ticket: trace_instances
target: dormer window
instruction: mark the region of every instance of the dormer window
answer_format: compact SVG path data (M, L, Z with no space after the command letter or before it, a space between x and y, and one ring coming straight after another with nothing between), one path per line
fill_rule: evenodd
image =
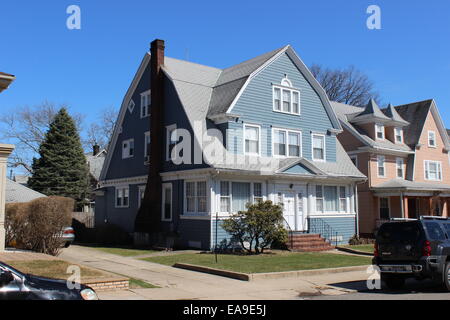
M403 143L403 129L401 128L395 128L395 142L399 144Z
M273 109L275 112L279 112L297 115L300 115L301 111L300 100L300 91L292 87L292 84L290 80L284 77L280 85L273 85Z
M384 140L385 138L385 128L383 124L376 124L375 126L376 134L376 138L380 140Z
M429 147L433 147L433 148L437 147L436 139L436 135L434 131L428 131L428 143Z
M148 117L150 114L150 108L151 100L150 91L145 91L147 92L141 93L141 118Z

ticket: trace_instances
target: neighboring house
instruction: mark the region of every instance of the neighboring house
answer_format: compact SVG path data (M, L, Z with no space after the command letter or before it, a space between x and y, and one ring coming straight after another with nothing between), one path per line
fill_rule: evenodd
M28 175L14 175L11 180L20 184L27 187L30 176Z
M433 99L395 107L391 105L382 111L373 100L366 107L362 108L331 102L345 131L338 137L341 143L360 171L369 177L367 183L358 186L360 234L370 236L383 223L391 218L417 218L422 215L437 216L448 216L448 208L450 193L449 137Z
M99 145L93 145L93 151L85 154L88 166L89 172L90 189L92 190L89 200L90 201L89 205L84 207L84 212L95 212L95 192L100 186L99 182L100 178L101 171L104 163L107 152L105 149L100 149Z
M15 203L23 203L32 201L39 198L46 197L46 195L42 194L27 187L19 183L13 181L9 179L6 179L6 204Z
M134 232L136 215L143 199L149 170L149 159L160 159L162 184L149 191L160 189L159 209L151 210L150 214L156 214L162 231L178 233L178 246L212 249L216 243L230 242L230 237L221 227L221 222L231 214L245 209L246 204L262 200L269 200L283 204L286 228L300 232L319 232L319 227L328 226L337 232L333 239L345 244L355 233L356 220L355 191L356 184L365 180L364 175L357 170L336 137L343 130L324 91L290 45L283 47L226 69L220 69L164 56L164 43L158 40L152 43L152 55L146 54L124 99L115 128L111 145L100 177L102 189L96 199L96 225L111 223L119 225L129 232ZM161 67L161 92L151 89L150 79L158 79L157 75L151 74ZM151 102L161 101L162 122L151 128L149 118L157 114L158 103ZM223 137L222 141L211 144L212 136ZM177 166L177 154L181 154L185 161ZM163 142L159 151L153 141Z

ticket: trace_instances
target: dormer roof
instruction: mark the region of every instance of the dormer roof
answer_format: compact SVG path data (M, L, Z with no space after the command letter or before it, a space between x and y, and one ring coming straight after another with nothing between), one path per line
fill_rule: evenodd
M410 123L402 118L396 110L392 104L388 104L390 105L385 109L383 111L384 114L392 120L389 124L390 126L403 127L408 126Z
M385 115L377 104L374 99L371 99L363 111L358 114L354 115L350 122L357 124L374 123L387 123L391 121L391 119Z

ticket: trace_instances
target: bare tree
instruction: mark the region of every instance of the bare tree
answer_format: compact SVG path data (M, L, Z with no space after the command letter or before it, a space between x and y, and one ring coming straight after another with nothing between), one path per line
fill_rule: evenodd
M12 155L10 156L8 165L12 167L21 167L31 173L32 171L31 166L33 157L38 153L39 147L44 138L49 126L57 112L66 105L57 106L47 101L33 107L25 106L10 110L0 117L0 130L1 138L15 145L15 149ZM80 131L84 116L80 114L72 114L78 129Z
M111 138L118 115L118 110L114 106L110 106L101 110L98 116L98 121L91 124L86 133L86 138L84 141L85 148L88 149L94 145L98 145L102 148L107 149Z
M380 97L379 93L374 88L373 82L363 73L352 66L345 69L335 69L325 68L320 65L315 64L311 66L310 70L314 76L322 86L326 92L330 100L356 106L365 106L370 99L375 99L379 103Z

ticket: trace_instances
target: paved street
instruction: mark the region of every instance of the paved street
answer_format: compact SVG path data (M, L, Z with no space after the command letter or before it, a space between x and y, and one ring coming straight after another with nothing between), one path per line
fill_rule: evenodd
M161 287L157 289L133 289L125 291L109 292L100 292L100 298L106 300L177 300L181 299L206 300L295 300L299 299L314 300L386 300L403 300L450 299L450 293L446 293L429 281L422 283L415 281L409 282L405 290L400 292L378 291L369 291L366 285L367 273L359 271L333 274L326 274L296 278L289 278L262 280L251 282L241 281L202 273L179 269L135 259L130 257L123 257L80 246L73 246L64 250L60 258L80 264L139 279Z

